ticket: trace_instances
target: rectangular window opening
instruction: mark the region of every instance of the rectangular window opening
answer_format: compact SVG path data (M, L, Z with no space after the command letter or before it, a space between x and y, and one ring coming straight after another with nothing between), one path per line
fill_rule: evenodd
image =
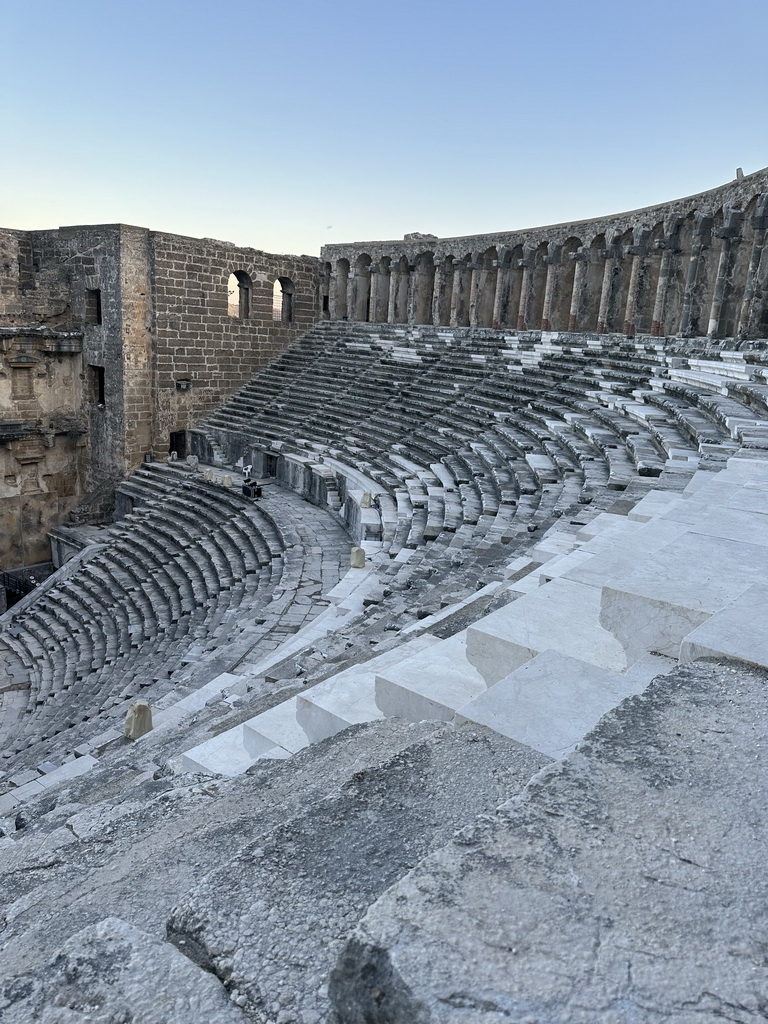
M85 322L86 326L93 326L102 324L102 314L101 289L86 289L86 307Z
M101 366L89 365L90 377L90 403L103 408L105 405L105 368Z

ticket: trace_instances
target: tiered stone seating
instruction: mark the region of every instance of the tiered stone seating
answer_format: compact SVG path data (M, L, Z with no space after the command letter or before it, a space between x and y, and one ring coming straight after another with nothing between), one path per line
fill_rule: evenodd
M180 676L192 645L200 646L199 658L231 636L233 624L229 612L261 609L259 627L250 627L254 643L273 629L282 634L288 606L283 600L271 615L264 615L279 580L289 602L302 584L304 549L296 530L280 510L280 501L252 504L236 492L171 467L154 465L141 468L121 489L121 503L136 506L105 534L105 545L62 581L53 578L35 604L6 616L0 636L0 649L22 660L31 675L25 713L7 728L5 752L33 764L47 756L46 740L60 732L69 734L56 747L60 756L71 751L97 721L143 690L159 699ZM341 551L334 550L337 578Z

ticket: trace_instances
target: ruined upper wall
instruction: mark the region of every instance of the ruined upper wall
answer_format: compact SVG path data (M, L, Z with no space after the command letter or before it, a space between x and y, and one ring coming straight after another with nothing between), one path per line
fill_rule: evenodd
M768 258L763 254L768 210L768 168L712 190L656 206L583 221L456 238L408 236L404 240L328 245L321 250L325 265L321 291L330 317L391 322L587 331L753 337L768 336Z
M318 259L306 256L284 256L236 246L226 242L153 232L151 236L151 271L153 286L154 332L156 341L158 410L153 443L157 450L167 450L170 432L191 428L233 393L318 318ZM273 287L278 280L282 280L288 297L277 320L273 308ZM228 283L231 274L239 275L243 295L228 295ZM238 306L237 315L229 315L230 300Z
M0 569L45 553L47 531L73 510L82 521L97 521L108 513L115 483L149 452L167 453L172 433L194 426L318 318L318 260L311 257L278 256L209 239L189 238L116 223L25 232L0 229L0 334L0 436L0 528ZM229 277L238 274L238 307L230 312ZM275 280L283 302L275 315L272 308ZM61 339L68 331L78 340L68 350Z

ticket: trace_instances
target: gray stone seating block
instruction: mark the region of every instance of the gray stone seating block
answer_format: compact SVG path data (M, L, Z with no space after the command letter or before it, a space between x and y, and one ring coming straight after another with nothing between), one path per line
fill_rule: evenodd
M473 820L477 811L490 811L508 786L514 793L541 763L535 754L507 741L507 746L482 729L442 733L419 724L373 761L361 751L348 775L319 791L318 780L324 780L322 760L315 769L314 795L298 813L288 813L271 828L264 828L260 814L251 813L251 835L237 842L235 855L209 874L171 913L167 935L195 950L203 963L248 997L247 1010L254 1015L265 1015L281 993L291 993L290 1008L295 1020L318 1020L327 1016L328 1001L314 978L326 972L340 949L350 921L421 856L443 843L460 824ZM306 764L324 750L323 743L297 756ZM381 723L380 728L402 730L402 723ZM237 947L244 952L234 961L226 950ZM373 739L377 733L370 728L366 734Z
M664 468L665 458L660 455L656 446L648 436L638 435L627 436L626 444L640 476L659 476Z
M427 524L427 511L425 507L415 507L410 522L408 535L404 546L410 548L417 548L423 545L425 541L425 531Z
M752 382L735 382L729 384L729 393L739 402L748 407L751 411L763 416L768 415L768 385Z
M619 1020L684 1024L731 1018L743 1023L760 1017L768 976L761 956L762 924L753 909L764 899L765 877L758 869L765 843L765 771L754 757L755 743L763 742L765 674L714 665L696 665L656 679L642 696L631 697L606 716L576 752L540 773L522 794L421 862L371 907L348 942L331 979L330 996L344 1024L393 1021L489 1024L500 1019L605 1024Z
M646 402L669 413L674 419L678 426L691 442L695 444L710 443L718 443L729 436L722 426L714 421L704 412L682 399L672 395L666 394L653 393L646 396Z

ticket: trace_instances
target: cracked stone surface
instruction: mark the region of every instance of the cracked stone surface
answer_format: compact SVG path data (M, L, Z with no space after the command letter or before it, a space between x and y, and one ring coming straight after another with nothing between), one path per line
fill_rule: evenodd
M171 913L167 935L185 952L248 998L246 1008L258 1019L318 1024L328 1013L327 975L347 935L368 905L407 869L483 811L491 811L506 794L518 790L549 758L480 727L424 732L423 724L412 730L413 742L382 763L353 773L342 785L266 835L262 835L210 873Z
M476 822L402 878L371 907L347 943L332 975L330 991L341 1024L627 1024L699 1024L724 1020L742 1023L768 1019L768 968L764 909L768 896L765 860L768 843L766 753L768 749L768 676L741 666L698 663L656 679L643 695L631 698L607 715L572 755L543 769L518 796Z
M96 925L87 927L70 938L52 962L37 970L12 979L0 989L0 1019L5 1024L87 1024L129 1024L140 1021L145 1024L236 1024L244 1019L219 980L203 971L169 944L152 938L118 918L107 918Z

